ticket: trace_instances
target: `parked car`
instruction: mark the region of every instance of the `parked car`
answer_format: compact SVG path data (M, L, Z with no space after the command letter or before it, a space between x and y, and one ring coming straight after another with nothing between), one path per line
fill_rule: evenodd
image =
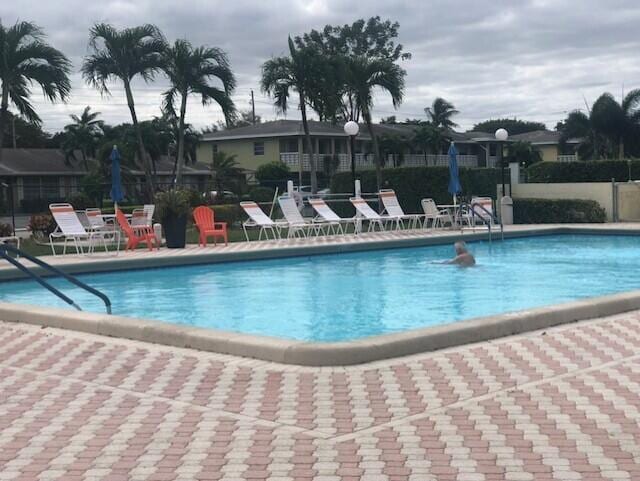
M230 191L226 190L220 191L221 192L214 190L203 193L203 197L207 203L217 204L230 203L235 203L239 201L239 197L234 193Z

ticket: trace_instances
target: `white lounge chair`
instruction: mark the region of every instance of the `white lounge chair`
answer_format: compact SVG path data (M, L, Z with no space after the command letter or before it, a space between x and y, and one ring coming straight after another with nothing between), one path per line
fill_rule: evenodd
M91 232L100 232L105 233L105 238L109 238L117 245L119 250L120 236L120 232L113 222L106 222L102 214L101 209L97 208L89 208L84 211L84 214L90 227L85 229Z
M453 220L451 215L448 210L443 209L439 209L434 200L430 198L421 199L421 204L424 214L424 226L425 228L429 227L429 221L431 221L431 227L435 228L439 227L443 227L445 223L453 225Z
M381 231L385 230L384 229L384 222L389 219L382 216L373 210L365 200L360 197L353 197L349 200L355 208L358 214L364 217L365 220L369 221L368 228L368 232L375 231L377 225Z
M240 203L241 207L250 218L242 224L246 239L250 240L248 235L247 228L250 227L259 227L259 233L258 240L262 240L263 233L268 240L268 232L271 232L274 240L279 239L280 237L280 228L281 224L275 222L263 212L257 203L250 201L245 201Z
M309 203L318 215L314 218L314 222L325 224L328 228L328 232L332 232L336 234L345 234L343 224L347 225L352 224L354 225L354 232L355 230L355 224L356 220L355 217L349 218L342 218L329 207L323 199L309 199Z
M494 219L493 200L489 197L472 197L470 207L473 211L473 213L470 212L470 225L475 227L477 219L481 220L485 225L494 224Z
M77 254L86 254L82 247L83 242L87 242L87 253L92 253L95 247L94 242L102 239L106 253L108 250L108 246L105 232L97 231L87 231L81 222L73 207L67 203L60 203L58 204L51 204L49 208L52 215L57 224L56 230L49 235L50 244L52 249L53 255L56 255L54 243L54 239L64 238L63 249L63 255L66 254L67 242L72 241L75 247Z
M285 195L278 198L278 203L284 216L284 223L288 229L287 238L293 238L298 236L307 237L310 231L317 235L324 232L321 225L316 223L310 222L304 219L300 212L295 198L287 195Z
M405 214L405 213L400 205L395 192L391 189L384 189L379 192L379 195L382 201L387 217L395 223L397 229L404 228L404 220L408 221L410 228L416 229L420 222L424 218L424 214Z

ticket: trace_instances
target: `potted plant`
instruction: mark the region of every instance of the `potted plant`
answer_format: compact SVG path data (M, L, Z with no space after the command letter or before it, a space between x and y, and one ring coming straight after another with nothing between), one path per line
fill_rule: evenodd
M186 233L187 219L191 209L189 199L189 195L187 191L176 189L170 190L156 194L155 198L156 210L158 218L162 224L167 248L184 248L186 243Z

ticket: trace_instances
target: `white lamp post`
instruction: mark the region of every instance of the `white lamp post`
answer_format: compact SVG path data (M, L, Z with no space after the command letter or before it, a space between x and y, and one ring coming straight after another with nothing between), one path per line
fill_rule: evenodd
M501 170L502 196L506 195L505 188L505 171L503 157L503 145L502 143L507 141L509 135L507 130L503 128L498 128L495 133L495 137L498 142L498 158L500 162Z
M355 185L355 137L359 131L359 126L357 122L353 121L349 121L344 124L344 132L349 136L350 140L351 162L352 183Z

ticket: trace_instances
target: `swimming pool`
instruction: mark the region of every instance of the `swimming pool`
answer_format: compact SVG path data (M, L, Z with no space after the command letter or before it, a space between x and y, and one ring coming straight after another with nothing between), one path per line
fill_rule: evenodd
M640 238L631 236L554 235L469 244L478 261L478 267L466 269L432 263L452 256L451 245L385 250L281 259L152 269L83 275L78 277L110 296L115 314L167 321L173 323L298 340L322 342L347 341L375 335L445 324L462 320L631 290L640 288ZM66 307L64 303L31 281L0 282L0 301ZM53 285L60 286L85 309L103 313L103 305L85 292L56 279Z

